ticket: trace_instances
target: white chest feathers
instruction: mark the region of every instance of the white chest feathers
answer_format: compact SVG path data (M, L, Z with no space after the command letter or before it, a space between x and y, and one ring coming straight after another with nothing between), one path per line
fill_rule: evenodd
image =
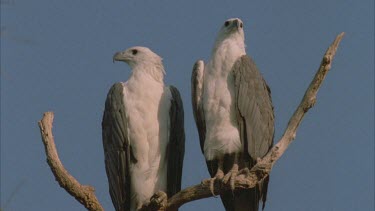
M124 84L124 100L126 109L128 125L128 131L131 149L134 156L137 161L135 164L131 164L130 168L131 180L131 203L132 210L137 208L145 202L158 190L166 191L167 185L167 164L165 156L169 137L169 114L171 95L169 88L165 87L163 83L156 80L147 73L136 73Z
M210 60L206 66L204 74L203 107L205 112L206 128L206 137L204 149L204 153L207 160L217 159L225 154L237 152L241 151L241 144L236 117L235 105L234 80L231 72L233 64L243 55L245 55L245 51L244 47L234 40L229 39L220 43L215 49Z

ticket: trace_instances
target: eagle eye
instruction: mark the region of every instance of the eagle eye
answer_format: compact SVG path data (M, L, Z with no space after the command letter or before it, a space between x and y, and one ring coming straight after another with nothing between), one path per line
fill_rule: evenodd
M134 49L130 52L132 52L132 55L136 55L138 52L138 50Z
M224 23L225 27L229 26L230 22L228 21L227 21Z
M240 28L243 28L243 23L240 23Z

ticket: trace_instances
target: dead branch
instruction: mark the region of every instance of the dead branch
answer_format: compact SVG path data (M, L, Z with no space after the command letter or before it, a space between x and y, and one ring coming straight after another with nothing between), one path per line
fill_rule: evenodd
M69 174L62 164L58 156L52 132L52 125L54 116L53 112L45 112L43 117L38 123L40 130L47 158L47 162L60 186L63 188L78 201L83 205L89 210L94 211L102 211L104 210L95 195L93 187L85 185L81 185L73 176Z
M316 95L324 79L331 67L333 59L340 42L344 36L344 32L337 36L324 55L318 71L310 84L301 102L290 119L283 135L276 145L261 159L260 158L254 168L241 170L236 178L235 185L235 190L253 188L258 182L263 180L270 172L273 166L276 162L284 153L296 136L297 129L307 111L315 105L316 101ZM84 186L78 183L76 179L68 173L59 160L53 139L52 130L53 112L46 112L43 118L39 123L41 133L47 156L47 161L59 184L89 210L103 210L94 193L94 189L90 186ZM210 190L209 180L205 180L200 184L189 187L179 192L167 200L152 200L161 196L154 195L149 203L144 205L141 210L169 210L167 211L175 210L184 204L193 201L213 196ZM229 184L225 184L216 180L214 190L216 196L230 189Z

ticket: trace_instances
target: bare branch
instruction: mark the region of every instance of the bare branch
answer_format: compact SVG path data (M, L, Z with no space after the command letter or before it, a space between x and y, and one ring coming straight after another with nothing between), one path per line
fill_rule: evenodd
M292 116L289 121L286 129L282 137L279 141L266 155L263 159L259 159L256 165L251 170L247 169L241 170L236 178L235 185L235 190L253 188L258 183L268 176L274 164L283 154L290 144L295 138L297 129L303 118L305 113L312 107L313 107L316 101L316 95L325 77L330 69L338 46L344 35L344 32L340 33L331 45L327 50L323 58L319 68L315 76L309 86L301 102ZM175 210L184 204L188 202L205 198L212 197L212 194L210 190L208 180L204 180L201 184L186 188L168 199L167 207L160 206L159 210ZM230 189L229 185L221 183L222 182L216 180L214 190L217 195Z
M102 211L104 210L101 205L98 201L95 195L93 187L85 185L81 185L73 176L69 174L62 164L58 156L52 132L52 125L54 116L53 112L45 112L43 117L38 123L40 130L42 138L43 143L45 147L45 151L47 158L47 162L60 186L66 190L72 196L89 210L96 211Z
M235 185L235 190L254 188L258 183L268 176L273 166L276 162L283 154L290 144L295 138L297 129L303 118L305 113L315 104L317 93L324 79L331 67L333 59L339 44L345 33L341 33L336 38L326 52L323 58L319 68L315 76L309 86L301 102L290 119L282 137L274 147L263 158L258 160L257 164L251 169L245 169L241 170L236 178ZM89 210L103 210L95 196L93 187L80 185L76 179L70 175L62 165L58 157L53 138L52 131L53 112L46 112L43 118L39 123L41 133L47 156L47 161L59 184ZM200 184L189 187L179 192L166 201L164 194L161 194L160 191L151 198L149 203L144 205L141 210L156 210L160 211L165 210L172 211L177 209L184 204L196 200L212 197L210 189L209 180L205 180ZM215 196L230 190L230 186L215 179Z
M324 55L319 68L308 88L301 102L294 113L290 120L289 119L288 125L281 139L263 159L262 163L267 162L273 165L277 159L279 159L285 151L289 145L295 138L297 129L303 118L306 112L315 105L316 101L316 96L319 89L323 81L331 67L333 59L335 55L340 42L344 36L344 32L341 32L336 38Z

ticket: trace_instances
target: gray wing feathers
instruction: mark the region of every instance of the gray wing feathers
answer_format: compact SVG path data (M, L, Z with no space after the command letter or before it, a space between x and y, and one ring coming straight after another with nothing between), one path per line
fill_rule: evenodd
M130 177L129 173L130 153L130 148L127 133L127 123L123 98L123 85L120 83L116 83L111 87L106 100L102 123L102 136L105 158L105 164L111 198L116 210L121 211L130 210Z
M194 65L192 73L191 82L192 104L194 116L196 123L199 135L201 149L203 154L204 152L204 144L206 131L206 127L203 108L201 100L202 100L203 85L204 67L204 63L202 60L198 60Z
M236 100L238 111L238 120L240 133L242 142L251 159L248 167L251 168L256 162L257 158L262 158L269 150L273 144L274 130L274 115L270 92L270 90L257 68L255 64L250 57L245 55L236 61L233 67L233 71L235 83L235 88ZM263 200L263 209L264 209L267 193L269 178L268 176L253 189L248 191L249 197L254 202L249 202L250 210L258 210L258 200Z
M181 182L183 162L184 157L185 143L184 120L184 114L183 105L179 91L175 87L171 86L169 88L172 95L170 111L169 110L170 120L170 130L169 141L167 151L168 166L167 179L167 192L168 198L172 196L176 193L181 190Z
M269 89L263 78L251 58L245 55L236 61L233 67L233 71L235 83L236 96L236 100L240 118L240 127L242 126L244 130L241 135L241 140L243 140L247 146L247 150L252 159L262 158L269 150L273 143L274 129L274 115L270 93Z

